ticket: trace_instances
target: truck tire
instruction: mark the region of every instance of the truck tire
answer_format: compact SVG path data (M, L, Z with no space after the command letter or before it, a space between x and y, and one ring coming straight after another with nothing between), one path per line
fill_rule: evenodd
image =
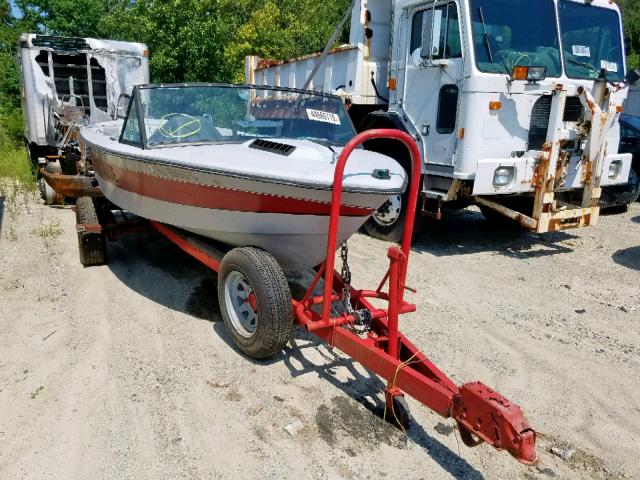
M401 242L405 224L406 216L406 207L408 199L408 191L400 195L395 195L391 197L375 212L371 216L366 222L363 227L364 231L370 236L377 239L398 243ZM416 223L414 231L418 225L419 213L416 217Z
M602 211L610 213L623 212L627 210L629 205L637 200L640 195L640 179L635 171L631 168L629 175L629 179L627 184L618 186L605 187L602 190L600 203Z
M92 266L101 265L106 262L106 238L104 232L78 232L78 237L79 255L80 261L83 266ZM77 199L76 204L76 223L79 225L87 224L92 225L98 225L99 221L94 202L91 197L82 197Z
M289 286L283 271L273 256L264 250L252 247L234 248L224 256L219 270L217 287L220 308L226 329L235 345L244 353L251 358L261 359L270 357L283 349L291 334L293 323L292 300Z

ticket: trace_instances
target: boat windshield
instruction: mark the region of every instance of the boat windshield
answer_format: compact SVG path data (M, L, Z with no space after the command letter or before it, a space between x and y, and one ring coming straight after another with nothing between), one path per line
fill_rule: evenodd
M496 73L511 74L515 66L546 66L547 77L559 77L561 73L559 46L555 8L552 0L541 0L533 2L529 0L471 0L472 25L476 63L479 70L488 73Z
M121 141L151 148L159 146L212 143L235 143L244 142L252 138L270 138L305 139L332 146L343 146L357 134L341 100L336 97L288 89L234 85L165 85L161 86L142 86L137 88L122 131ZM139 121L143 128L138 128Z
M578 79L592 79L598 77L600 70L604 68L607 72L607 79L611 81L621 81L624 77L624 66L620 19L617 12L613 9L598 7L566 0L561 0L559 4L559 13L565 68L568 77Z

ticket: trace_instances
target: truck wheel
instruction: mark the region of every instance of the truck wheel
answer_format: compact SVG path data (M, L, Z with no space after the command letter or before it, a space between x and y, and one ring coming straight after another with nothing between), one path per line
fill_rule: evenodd
M403 235L406 217L406 206L408 202L408 191L400 195L396 195L389 198L366 222L363 227L364 231L370 236L377 239L398 243L400 243ZM415 218L413 235L419 234L424 224L424 220L418 211Z
M608 187L603 187L600 203L602 211L609 213L625 212L630 204L638 200L640 193L640 179L635 171L631 168L629 175L628 183L624 185Z
M282 350L290 336L293 324L292 300L289 286L283 271L272 255L265 251L252 247L242 247L231 250L222 260L218 277L218 295L221 312L226 329L236 346L248 356L256 359L267 358Z
M106 240L104 232L78 232L79 257L82 265L89 266L101 265L105 263L106 259ZM92 225L99 225L99 220L93 200L89 197L79 197L76 202L76 223L79 225L87 224Z

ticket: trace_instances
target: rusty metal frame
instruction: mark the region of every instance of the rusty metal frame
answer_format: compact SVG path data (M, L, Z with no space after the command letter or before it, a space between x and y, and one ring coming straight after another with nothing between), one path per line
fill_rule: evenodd
M585 116L581 131L587 144L582 156L582 180L584 188L580 205L569 204L556 199L556 181L562 174L568 160L567 152L562 149L565 141L563 137L563 119L567 95L566 86L557 83L553 92L547 137L533 174L532 183L534 187L534 204L532 214L528 215L505 206L487 197L475 196L476 203L488 207L517 222L524 227L537 233L542 233L574 228L593 226L598 223L600 208L599 204L601 175L600 169L606 154L605 147L606 126L617 112L611 106L609 99L610 90L605 79L601 77L595 80L591 91L583 87L578 87L577 92L585 111Z

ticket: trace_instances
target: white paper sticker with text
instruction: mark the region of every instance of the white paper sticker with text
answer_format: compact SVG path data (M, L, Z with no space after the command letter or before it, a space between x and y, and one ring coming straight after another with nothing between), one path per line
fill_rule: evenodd
M572 52L574 56L586 57L590 57L590 47L588 46L576 45L572 45Z
M617 72L618 70L618 66L616 62L612 62L604 60L601 60L601 67L610 72Z
M329 123L337 125L341 124L339 116L336 114L313 109L307 109L306 108L308 119L321 122Z

